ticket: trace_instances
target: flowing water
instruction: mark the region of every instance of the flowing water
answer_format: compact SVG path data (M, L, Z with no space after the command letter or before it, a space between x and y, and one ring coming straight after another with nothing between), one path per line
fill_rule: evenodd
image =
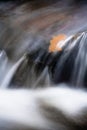
M0 82L2 82L5 75L7 65L8 61L8 58L5 52L6 51L1 51L0 54Z
M12 78L16 72L18 68L25 58L24 59L24 55L22 58L18 60L18 62L14 64L6 74L6 76L4 78L2 83L1 84L2 89L3 87L6 88L7 88L10 83Z
M63 130L87 130L87 67L87 4L86 0L0 0L0 100L0 130ZM52 51L49 50L52 44L53 46Z
M87 4L81 3L83 4L70 3L68 0L66 3L62 0L63 1L46 2L46 0L44 4L38 3L38 5L31 2L26 4L20 4L12 2L1 3L0 6L0 50L1 48L0 55L0 84L1 88L18 88L22 87L33 88L49 86L53 84L66 83L76 86L76 87L87 86L87 31L86 33L87 27L87 22L86 12ZM62 51L58 52L50 53L48 50L50 44L50 40L52 37L62 33L67 35L67 39L62 42ZM7 7L8 4L8 9Z

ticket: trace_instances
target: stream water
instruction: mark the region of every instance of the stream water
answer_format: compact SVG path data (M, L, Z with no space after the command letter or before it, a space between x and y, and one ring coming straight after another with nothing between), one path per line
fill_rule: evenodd
M86 52L87 46L87 22L86 11L87 5L83 3L79 4L67 2L66 3L62 0L63 1L53 1L55 2L49 1L48 4L45 0L43 6L39 1L36 5L34 2L30 2L27 4L20 4L12 2L4 2L6 3L1 2L0 7L0 49L1 49L0 54L0 82L1 88L19 88L23 87L30 88L45 87L61 83L65 83L70 84L70 86L80 87L82 86L86 87L87 85L87 50ZM50 53L48 50L52 37L59 34L66 34L67 38L63 43L63 51L59 52ZM38 7L36 6L38 3Z

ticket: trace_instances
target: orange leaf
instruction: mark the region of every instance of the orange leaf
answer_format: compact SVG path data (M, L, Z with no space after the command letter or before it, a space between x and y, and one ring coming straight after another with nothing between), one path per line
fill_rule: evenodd
M52 40L50 40L49 52L60 51L62 51L62 49L59 45L58 47L58 43L66 39L66 35L62 34L61 34L57 36L54 36Z

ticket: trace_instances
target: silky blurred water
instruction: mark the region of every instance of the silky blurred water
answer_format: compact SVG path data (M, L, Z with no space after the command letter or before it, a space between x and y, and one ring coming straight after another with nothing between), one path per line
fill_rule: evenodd
M87 59L86 61L87 56L86 52L87 44L86 39L87 41L87 36L86 32L87 28L87 19L86 14L87 4L77 4L69 1L65 2L62 0L63 1L46 2L42 5L40 1L38 4L34 2L29 2L24 4L20 4L12 2L0 3L0 50L1 48L0 56L0 84L2 88L15 87L17 88L25 86L31 88L35 88L38 86L47 86L58 83L63 83L63 82L71 84L77 86L81 86L85 85L86 87L86 83ZM64 44L65 45L63 50L60 55L57 51L57 54L49 54L48 49L51 40L53 36L57 35L59 34L63 34L67 35L67 38ZM26 55L26 58L22 58L25 57L23 56ZM22 61L21 58L24 59Z

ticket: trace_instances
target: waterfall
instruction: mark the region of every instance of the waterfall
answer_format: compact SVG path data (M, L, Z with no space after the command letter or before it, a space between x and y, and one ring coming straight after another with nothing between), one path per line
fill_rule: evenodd
M3 51L0 51L0 81L1 83L5 75L7 70L6 71L7 68L8 58L5 52L6 51L1 50Z
M83 32L85 33L82 33L82 37L79 43L78 48L79 48L78 51L77 56L75 58L75 64L73 69L72 80L73 84L77 86L81 86L86 85L84 83L85 81L87 69L87 33Z
M11 80L13 77L18 68L23 61L24 61L25 57L24 55L23 57L18 60L10 69L3 80L3 82L1 84L1 88L7 88L11 81Z
M64 48L62 52L59 52L57 54L57 58L54 57L53 63L55 61L55 63L56 64L52 63L50 71L52 75L51 78L51 80L55 83L53 84L64 83L68 83L72 85L73 86L77 86L75 87L80 86L78 87L83 86L87 86L87 73L86 75L87 71L87 32L83 32L73 36L74 37L68 38L66 40L67 42L64 41L63 45L63 49ZM61 55L59 54L61 53ZM68 39L70 40L67 40Z

